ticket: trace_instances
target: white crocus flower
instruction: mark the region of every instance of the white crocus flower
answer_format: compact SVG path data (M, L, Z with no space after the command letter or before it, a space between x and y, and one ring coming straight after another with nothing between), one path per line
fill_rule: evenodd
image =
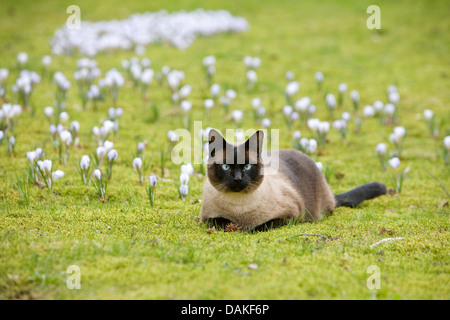
M96 151L97 157L99 160L100 161L105 156L107 152L105 147L101 146L97 147Z
M398 92L392 92L390 93L389 94L389 101L394 104L398 104L398 103L400 100L400 96Z
M189 163L181 165L180 169L181 171L181 173L185 173L189 175L195 174L194 173L194 169L191 163Z
M87 170L90 166L90 157L87 155L83 155L80 162L80 167L83 171Z
M299 140L301 137L301 131L296 130L296 131L293 132L293 139L295 140Z
M114 149L113 149L109 151L107 155L108 159L108 160L110 163L117 159L118 155L117 151Z
M60 170L57 170L52 173L52 180L55 181L56 181L64 177L65 175L65 173L64 172Z
M434 116L434 112L430 109L425 109L423 112L424 119L428 121L432 119Z
M320 72L316 72L315 74L315 78L316 82L321 83L324 81L324 77L323 73L319 71Z
M62 143L67 146L71 144L72 140L72 136L69 130L63 130L59 135Z
M297 81L292 81L288 83L286 87L285 92L288 97L292 97L294 95L299 91L300 87L300 83Z
M342 95L346 92L348 88L347 84L343 83L340 83L338 87L338 90L341 95Z
M393 157L395 158L391 158L388 162L390 166L394 169L398 169L400 165L400 159L397 157Z
M220 91L220 85L218 84L212 84L210 90L210 94L215 98L219 95Z
M143 163L141 158L137 157L133 159L133 166L136 170L140 171L142 167L142 165Z
M205 99L204 101L204 105L205 109L210 109L214 107L214 100L212 99Z
M154 188L157 186L157 179L155 175L150 175L149 178L150 185Z
M320 171L323 171L323 166L322 162L318 161L320 162L315 162L315 163L317 167Z
M331 93L328 93L325 99L328 107L330 111L331 111L335 108L337 103L336 102L335 96Z
M108 140L107 140L105 141L104 141L103 145L105 149L106 152L108 152L114 147L114 143Z
M102 174L100 170L99 169L95 169L93 173L94 177L98 180L100 181L102 178Z
M294 74L292 71L287 71L285 74L285 76L286 80L291 81L293 80L295 75Z
M450 151L450 136L446 136L443 141L444 145L448 151L449 149Z
M184 201L186 196L187 196L189 192L189 188L188 185L182 184L179 189L179 191L183 201Z
M232 119L237 122L240 122L242 120L243 116L243 111L241 110L233 110L232 113Z
M376 147L376 151L378 155L385 155L387 151L387 148L385 143L378 143Z
M293 107L289 105L287 105L283 107L282 111L285 116L289 116L291 115L293 111Z
M364 107L363 112L364 116L367 117L373 117L375 115L375 111L374 107L373 107L369 105L368 105Z
M30 151L26 154L28 161L31 163L35 163L33 162L37 159L37 155L35 151Z
M265 118L261 120L261 125L265 128L269 128L271 124L271 123L270 119L266 118Z
M192 108L192 102L191 102L187 100L183 100L180 105L181 109L186 113L190 111Z
M25 65L28 61L28 54L24 52L20 52L17 56L17 60L20 65Z
M181 173L180 176L180 183L183 185L187 185L189 181L190 177L189 178L189 174L185 173Z
M40 168L45 174L49 174L51 172L52 168L52 160L47 159L39 162L38 163Z
M392 116L395 112L396 107L394 107L396 106L390 103L389 103L384 106L384 110L385 114Z
M53 116L54 112L54 111L53 107L49 106L48 106L44 108L44 115L45 113L46 117L51 118Z
M66 123L69 119L69 114L67 112L63 111L64 112L61 112L59 117L60 123Z

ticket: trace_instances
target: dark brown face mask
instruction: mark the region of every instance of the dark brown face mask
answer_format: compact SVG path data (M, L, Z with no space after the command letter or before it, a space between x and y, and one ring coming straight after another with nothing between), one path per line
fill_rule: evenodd
M208 163L208 177L212 184L217 190L225 192L233 192L250 191L255 189L262 183L263 177L261 170L263 165L260 159L263 136L263 132L259 131L254 134L244 143L237 145L230 144L215 130L211 130L209 136L209 149L210 155Z

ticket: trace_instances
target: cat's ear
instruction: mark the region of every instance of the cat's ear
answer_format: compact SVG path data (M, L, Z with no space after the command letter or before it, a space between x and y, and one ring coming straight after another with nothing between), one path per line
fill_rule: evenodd
M216 151L221 151L225 148L226 142L222 135L216 130L212 128L209 132L208 136L209 154L210 158L214 158L216 154Z
M262 130L259 130L253 134L245 143L245 149L250 153L256 154L258 158L259 157L260 157L262 150L263 145L264 133Z

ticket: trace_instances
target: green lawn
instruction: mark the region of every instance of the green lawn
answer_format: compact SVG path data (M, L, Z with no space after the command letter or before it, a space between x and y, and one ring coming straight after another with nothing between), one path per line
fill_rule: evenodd
M314 73L321 70L325 76L323 93L337 93L338 83L345 82L348 88L343 107L336 109L335 118L345 111L353 112L346 141L341 141L338 132L331 127L325 147L311 157L323 163L331 189L338 194L368 181L380 181L393 188L393 169L382 170L374 148L382 141L393 151L389 136L395 125L383 125L375 118L363 118L361 132L355 134L354 115L348 92L356 88L361 96L360 109L376 100L387 101L387 86L395 84L400 94L398 125L406 127L400 169L411 168L401 191L365 203L356 209L340 208L331 216L316 223L294 224L260 233L210 231L195 218L200 215L203 180L198 165L189 182L189 195L183 203L176 188L180 167L167 160L164 180L160 176L160 150L168 148L167 130L183 127L181 110L172 107L167 86L152 82L149 101L143 101L129 80L119 93L118 105L124 109L118 134L110 138L119 154L107 189L108 200L100 201L92 185L84 186L77 171L81 155L94 153L97 145L91 129L107 118L111 100L100 102L98 111L82 109L73 75L79 56L53 56L51 71L62 71L72 83L67 104L70 120L80 121L80 148L71 148L67 165L57 166L67 175L55 183L52 191L30 184L28 206L13 184L16 173L22 176L28 164L26 152L41 147L48 159L58 162L58 153L53 150L43 109L54 102L56 86L44 77L31 97L35 115L28 111L21 114L17 124L14 156L9 156L6 140L0 144L0 298L5 299L432 299L449 299L449 207L445 189L450 190L450 165L445 165L442 150L444 137L450 134L450 38L450 1L378 1L381 12L381 30L368 30L366 9L373 1L210 1L171 1L163 8L160 1L127 2L113 1L77 1L83 20L95 21L127 18L131 13L161 10L225 9L248 20L251 29L241 34L223 34L196 39L191 47L181 50L157 44L148 46L146 55L157 73L165 65L186 72L185 83L192 85L192 120L203 120L203 100L209 96L202 64L204 56L213 55L217 58L215 82L238 91L230 109L244 109L243 129L260 128L260 123L253 120L251 98L260 97L274 129L279 129L281 148L292 148L292 133L286 125L281 109L285 104L286 71L291 70L301 85L297 98L308 95L317 107L316 117L330 121L322 93L318 93ZM10 69L8 89L17 77L16 56L21 50L29 54L28 69L40 72L42 56L50 53L49 39L67 20L66 5L61 1L7 1L0 12L0 68ZM95 56L102 73L114 67L121 70L121 61L135 56L134 52L118 51ZM248 55L260 57L263 65L257 69L258 81L253 91L246 90L243 58ZM132 165L137 143L148 140L144 153L149 162L144 186L138 183L138 176ZM235 128L231 119L217 104L202 127ZM81 290L69 290L66 285L67 268L72 265L80 266ZM433 140L421 115L425 108L434 110L439 136ZM368 289L366 282L371 274L366 271L372 264L380 268L381 289ZM158 175L155 206L151 207L146 193L148 174ZM292 128L310 139L314 135L306 126L297 121ZM378 240L395 237L405 239L370 247ZM152 119L152 105L159 109L159 119ZM320 234L328 237L303 236L299 234Z

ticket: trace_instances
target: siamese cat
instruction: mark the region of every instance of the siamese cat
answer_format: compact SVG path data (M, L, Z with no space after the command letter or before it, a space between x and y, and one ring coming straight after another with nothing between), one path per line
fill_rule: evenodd
M262 151L264 132L259 130L243 143L239 144L226 142L217 130L211 129L209 133L209 155L207 167L207 178L204 185L201 215L201 220L209 226L223 228L230 223L234 223L242 230L263 230L268 227L275 227L285 224L293 219L303 222L317 221L340 206L355 207L365 200L371 199L386 194L386 188L384 184L374 182L362 185L345 193L334 195L322 173L313 160L300 151L287 149L272 152L268 151L263 155ZM270 164L265 161L270 158Z

